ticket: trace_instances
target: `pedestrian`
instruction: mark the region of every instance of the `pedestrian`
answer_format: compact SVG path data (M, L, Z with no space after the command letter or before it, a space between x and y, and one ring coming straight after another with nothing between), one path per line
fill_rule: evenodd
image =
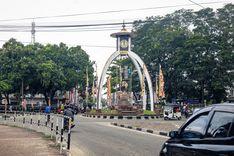
M12 109L12 105L9 106L9 111L12 112L13 110Z
M49 104L47 107L46 105L45 112L47 115L47 122L51 121L50 120L50 118L51 106Z
M186 103L185 108L185 117L188 118L189 114L188 109L188 105Z

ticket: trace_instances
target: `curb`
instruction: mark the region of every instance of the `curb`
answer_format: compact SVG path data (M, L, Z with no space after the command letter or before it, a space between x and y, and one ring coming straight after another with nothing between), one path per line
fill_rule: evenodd
M118 115L120 116L106 115L96 115L82 114L83 117L95 118L104 119L109 119L124 120L150 120L154 119L163 118L160 116L126 116Z
M124 128L135 130L149 133L154 134L161 135L167 137L168 137L168 132L160 131L155 131L151 129L147 129L138 127L134 127L132 126L126 125L115 123L111 123L111 125L112 125Z

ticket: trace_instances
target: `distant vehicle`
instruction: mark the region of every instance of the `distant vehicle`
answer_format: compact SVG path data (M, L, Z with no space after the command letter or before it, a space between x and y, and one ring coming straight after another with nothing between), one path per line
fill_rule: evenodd
M160 156L194 156L192 155L199 156L234 156L234 103L230 104L229 102L224 104L218 104L207 107L197 111L182 125L178 131L172 131L169 133L170 139L165 142L160 152Z
M175 119L180 120L181 118L181 113L180 106L176 104L168 104L164 106L163 115L164 116L164 120L168 120Z

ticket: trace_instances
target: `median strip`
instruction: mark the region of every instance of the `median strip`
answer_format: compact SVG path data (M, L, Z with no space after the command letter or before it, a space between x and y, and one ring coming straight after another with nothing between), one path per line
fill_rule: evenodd
M111 123L111 125L118 126L119 127L126 128L139 131L145 132L153 134L161 135L164 136L168 136L168 133L166 132L160 131L156 131L151 129L147 129L138 127L134 127L132 126L126 125L115 123Z

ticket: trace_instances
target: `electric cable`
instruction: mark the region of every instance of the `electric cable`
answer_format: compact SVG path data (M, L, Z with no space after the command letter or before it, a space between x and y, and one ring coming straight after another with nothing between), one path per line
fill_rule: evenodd
M209 2L197 3L189 4L173 5L163 6L153 7L143 8L131 9L113 10L108 11L94 12L82 13L72 14L60 15L50 16L46 16L28 17L24 18L8 19L4 19L0 20L1 21L3 22L8 21L12 21L27 20L44 19L54 18L71 17L78 16L91 15L104 14L117 13L122 12L137 11L152 10L168 8L183 7L197 5L205 5L221 3L227 3L231 1L216 1L214 2Z

